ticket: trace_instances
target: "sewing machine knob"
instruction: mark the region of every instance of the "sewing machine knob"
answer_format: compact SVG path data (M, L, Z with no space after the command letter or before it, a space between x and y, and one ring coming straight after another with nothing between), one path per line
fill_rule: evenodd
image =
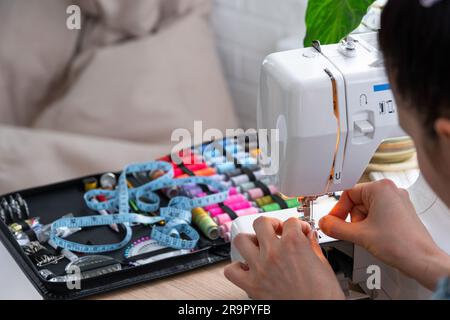
M340 53L347 57L355 57L357 53L356 45L355 40L351 37L350 36L344 39L343 39L339 45L338 49Z
M375 129L374 130L374 126L368 121L366 120L362 120L360 121L355 121L354 126L355 124L355 130L364 135L367 135L373 133Z

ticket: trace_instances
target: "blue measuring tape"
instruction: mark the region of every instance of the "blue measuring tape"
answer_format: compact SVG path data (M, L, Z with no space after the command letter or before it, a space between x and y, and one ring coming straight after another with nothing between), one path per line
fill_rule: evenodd
M228 196L228 189L218 181L205 177L192 177L181 179L174 179L174 170L170 163L158 161L127 166L122 172L118 181L118 186L116 190L91 190L84 195L84 200L89 208L96 211L105 210L119 213L105 216L90 216L59 219L52 224L50 238L56 246L76 252L92 254L119 250L128 244L132 237L131 223L153 225L161 221L166 222L164 227L153 226L150 237L162 245L178 249L194 249L200 237L197 231L191 227L191 209L198 207L203 207L225 201ZM74 242L58 237L57 230L64 227L73 228L80 228L111 225L109 224L122 224L125 228L126 234L123 240L118 243L99 245L87 245ZM176 197L169 201L168 207L160 208L160 197L154 192L165 188L182 186L188 184L200 184L212 187L219 192L200 198ZM133 189L128 189L127 174L160 170L166 173L162 176L148 183ZM130 212L129 200L135 201L138 208L144 212L154 212L160 209L160 217L150 217ZM105 202L95 201L98 196L107 197ZM183 234L190 239L182 239Z

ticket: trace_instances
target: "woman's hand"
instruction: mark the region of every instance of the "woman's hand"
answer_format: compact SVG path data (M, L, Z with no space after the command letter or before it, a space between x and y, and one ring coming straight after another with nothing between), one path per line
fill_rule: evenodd
M239 251L242 257L246 260L246 264L237 262L225 267L225 276L232 282L244 290L252 299L344 299L344 295L333 271L323 254L317 240L316 232L311 230L310 224L294 218L290 219L284 223L276 219L262 217L255 220L254 225L256 235L240 234L234 239L234 244Z
M434 289L440 277L450 275L450 259L448 255L437 247L416 213L412 203L406 190L397 188L390 179L376 182L358 185L354 189L344 192L340 200L330 214L321 219L319 224L322 231L333 238L350 241L365 248L376 257L382 261L400 270L409 276L414 278L430 289ZM349 214L352 222L345 221Z

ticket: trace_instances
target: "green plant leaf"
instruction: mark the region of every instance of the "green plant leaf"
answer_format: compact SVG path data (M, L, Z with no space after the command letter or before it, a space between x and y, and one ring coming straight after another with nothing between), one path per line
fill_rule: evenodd
M332 44L338 42L352 31L358 27L368 8L375 0L309 0L306 15L306 19L307 33L304 41L305 47L310 47L313 40L320 40L322 44Z

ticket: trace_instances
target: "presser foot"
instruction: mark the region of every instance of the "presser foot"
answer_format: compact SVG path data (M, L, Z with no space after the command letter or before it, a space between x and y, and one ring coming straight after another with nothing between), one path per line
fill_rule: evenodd
M303 214L304 215L299 218L303 221L306 222L311 226L311 230L317 235L317 231L316 222L314 219L313 210L313 204L317 197L305 197L301 202L301 207L300 205L297 209L298 212Z
M311 225L312 230L317 230L316 226L316 222L315 220L308 217L302 216L304 217L300 217L300 220L306 222Z

